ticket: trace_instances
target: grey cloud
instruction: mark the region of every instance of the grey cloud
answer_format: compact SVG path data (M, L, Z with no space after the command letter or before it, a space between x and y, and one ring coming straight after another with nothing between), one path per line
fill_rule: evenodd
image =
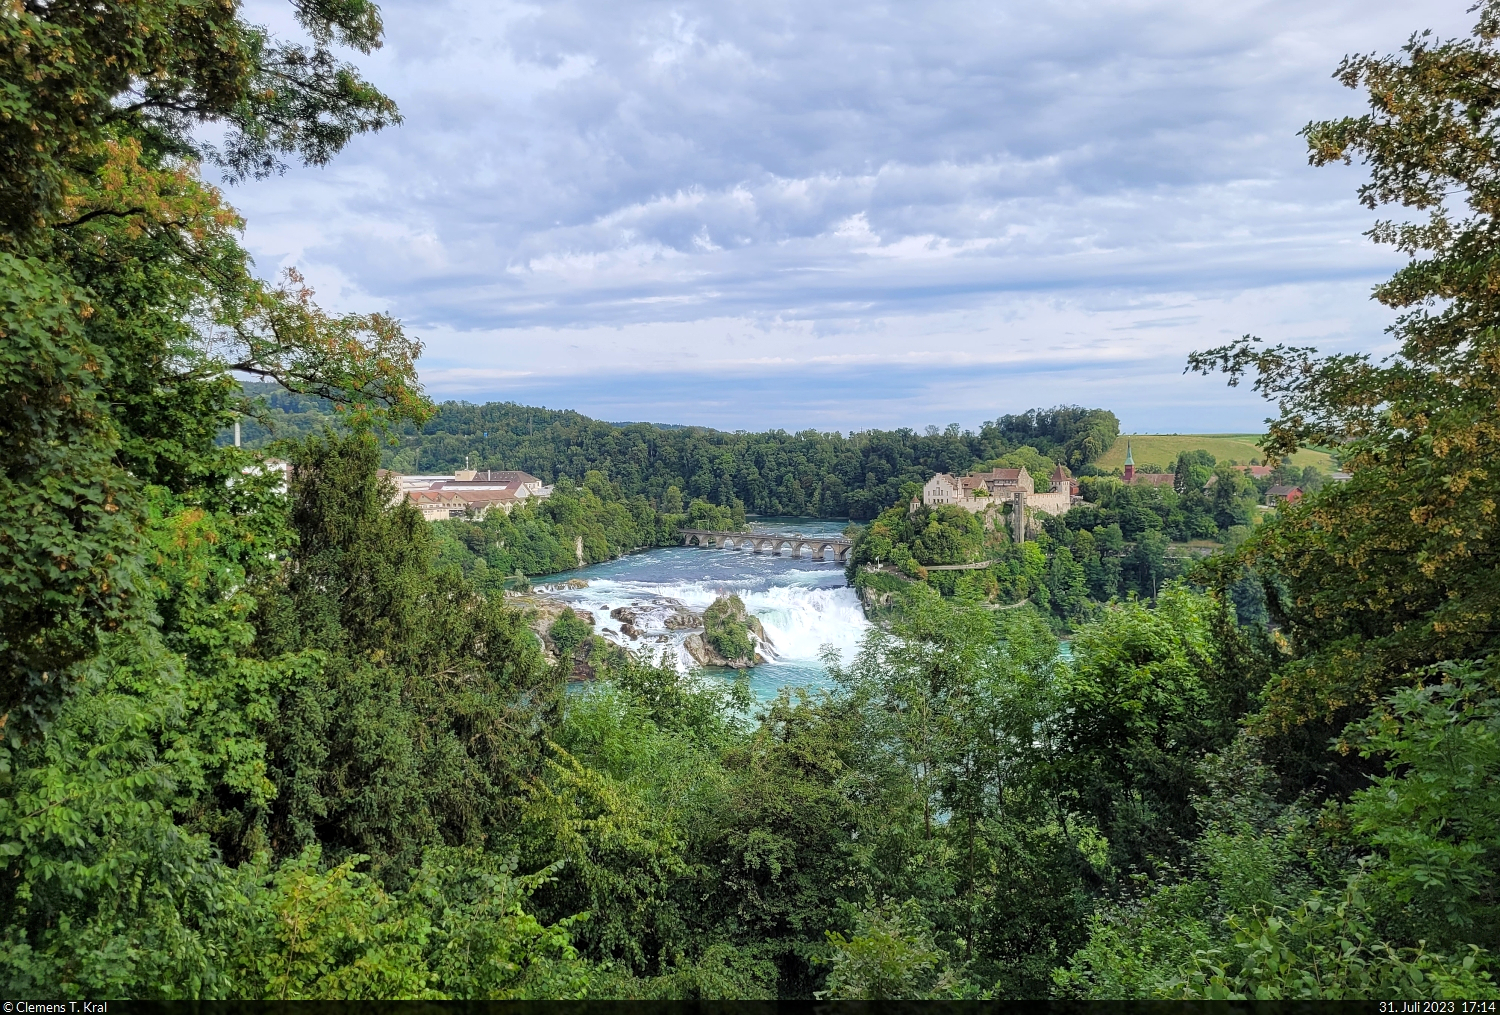
M515 327L585 328L719 319L808 321L843 352L858 353L865 329L901 318L971 308L1001 329L1009 296L1057 295L1078 309L1134 299L1148 322L1162 314L1148 305L1176 292L1212 298L1265 287L1340 282L1351 305L1394 260L1357 239L1370 217L1352 201L1358 170L1309 170L1295 132L1310 119L1358 110L1360 100L1328 79L1343 52L1395 49L1412 29L1467 30L1463 2L1423 11L1395 0L1206 4L1192 0L916 4L577 0L530 4L405 0L384 4L389 43L367 68L402 103L404 126L357 142L327 171L302 170L231 193L251 219L249 241L267 267L285 259L326 268L356 298L383 303L415 327L500 335ZM1112 323L1095 339L1128 343L1131 329ZM702 362L730 353L705 340Z

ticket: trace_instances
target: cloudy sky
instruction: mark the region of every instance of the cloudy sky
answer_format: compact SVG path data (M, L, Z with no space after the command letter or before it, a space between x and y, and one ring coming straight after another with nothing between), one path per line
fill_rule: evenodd
M1186 354L1248 333L1332 349L1381 350L1390 314L1367 297L1398 261L1360 236L1375 217L1352 200L1360 168L1309 168L1297 131L1311 119L1361 112L1361 99L1329 78L1343 53L1396 50L1412 30L1467 31L1466 0L1419 5L1391 0L1004 0L955 2L556 0L386 0L387 47L359 63L402 107L403 125L356 141L330 166L231 188L262 274L297 265L335 309L390 311L426 342L421 378L434 397L571 407L602 419L697 423L739 430L964 425L1035 406L1070 403L1114 408L1128 432L1256 431L1268 410L1252 393L1182 371ZM249 14L287 35L286 5L257 0Z

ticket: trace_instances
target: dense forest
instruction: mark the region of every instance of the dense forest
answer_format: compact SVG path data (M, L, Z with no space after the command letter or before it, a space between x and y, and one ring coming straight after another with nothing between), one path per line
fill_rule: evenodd
M918 505L919 486L907 483L896 504L854 532L855 543L847 562L847 577L868 605L902 593L918 581L948 596L957 595L1012 607L1028 601L1062 631L1094 615L1096 606L1118 599L1154 599L1167 582L1189 575L1213 542L1233 549L1250 537L1262 518L1262 495L1273 482L1296 482L1311 493L1325 482L1316 468L1279 466L1258 480L1202 451L1183 452L1174 466L1174 486L1127 485L1114 476L1085 476L1079 482L1082 500L1062 516L1032 516L1039 530L1020 545L1012 540L1008 506L990 518L953 506ZM1247 571L1226 589L1240 622L1269 621L1260 579ZM1022 462L1028 455L1020 452L1009 457L1037 472L1049 463ZM965 564L965 571L944 569Z
M1229 493L1190 483L1152 502L1101 481L1087 513L1048 525L1052 568L1066 550L1088 585L1088 548L1214 526L1242 531L1176 578L1123 577L1107 603L1075 614L1068 651L1057 642L1054 601L1000 602L982 578L941 589L922 563L988 550L968 520L900 505L909 474L872 505L863 546L906 578L855 657L830 661L834 687L754 705L745 684L702 679L619 652L584 692L569 694L521 615L446 556L444 538L380 479L382 442L437 419L416 384L417 345L387 316L325 313L293 273L270 285L252 275L233 211L198 172L217 165L232 178L273 175L283 157L323 164L355 134L395 122L395 105L332 50L381 44L379 11L365 0L294 4L310 43L287 44L244 22L234 4L57 1L7 10L0 165L0 976L8 999L207 998L1044 998L1492 999L1500 923L1500 519L1500 257L1492 194L1500 152L1492 95L1500 80L1500 3L1482 4L1472 38L1415 37L1397 56L1350 58L1338 77L1369 97L1369 113L1306 128L1313 163L1358 161L1369 169L1364 201L1419 210L1424 222L1375 228L1410 259L1374 296L1399 313L1388 359L1242 341L1192 355L1191 367L1251 383L1279 406L1264 451L1333 446L1351 476L1246 527ZM343 427L287 440L288 478L219 438L243 407L243 373L337 407ZM647 538L658 473L585 468L572 461L553 525L600 524L604 549ZM946 434L973 457L1052 451L1035 434L976 448ZM708 488L695 510L730 513L743 493ZM1256 585L1265 619L1245 619L1234 589ZM672 471L690 514L701 469ZM698 447L735 448L742 435L687 435ZM580 422L590 433L669 436Z
M640 495L669 514L695 498L752 514L869 519L891 504L907 481L924 482L936 472L960 473L1028 447L1048 459L1082 468L1109 449L1119 432L1116 416L1107 410L1064 407L1002 416L973 433L954 426L921 434L906 429L852 433L727 433L706 428L605 423L575 413L496 402L480 405L446 401L425 424L408 423L398 429L395 443L382 456L389 469L410 474L449 473L469 463L475 468L522 469L550 483L565 475L580 483L588 472L598 472L628 496ZM245 446L266 448L278 437L315 433L334 416L331 403L286 392L275 384L247 384L252 414L241 427Z
M683 526L728 531L745 529L745 516L737 501L733 507L721 507L699 499L675 511L660 511L639 494L628 497L599 473L590 471L579 486L564 477L558 480L551 497L520 503L508 513L496 510L477 520L468 519L434 522L434 551L441 563L457 567L483 591L504 591L510 578L544 575L614 559L637 549L680 545Z

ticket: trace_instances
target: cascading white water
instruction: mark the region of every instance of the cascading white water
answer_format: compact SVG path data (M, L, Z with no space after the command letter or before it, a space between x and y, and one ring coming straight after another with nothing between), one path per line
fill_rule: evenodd
M824 685L827 675L820 659L824 646L832 646L845 661L851 658L868 626L853 589L845 587L842 566L805 557L776 556L741 550L670 548L643 552L560 576L556 579L581 578L589 583L584 589L568 589L552 585L549 594L594 614L597 632L630 648L665 653L684 672L695 664L682 645L693 630L669 627L669 618L685 608L699 614L721 595L736 593L765 629L770 645L761 649L768 661L750 672L751 687L760 697L772 697L780 687ZM621 632L622 622L609 614L621 606L633 613L639 636L633 639ZM813 535L805 521L798 529Z
M868 625L853 589L803 588L788 586L741 594L749 612L760 619L774 646L778 659L811 662L819 659L825 646L831 645L846 660L856 651Z

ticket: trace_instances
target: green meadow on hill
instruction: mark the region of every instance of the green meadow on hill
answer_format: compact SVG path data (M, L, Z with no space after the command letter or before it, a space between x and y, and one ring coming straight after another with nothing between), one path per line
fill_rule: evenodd
M1094 464L1105 470L1123 468L1128 441L1137 465L1154 464L1170 470L1181 452L1201 450L1212 454L1219 463L1226 463L1232 459L1239 464L1249 464L1251 460L1262 461L1265 454L1258 445L1263 436L1254 434L1123 434ZM1302 448L1290 457L1291 463L1298 466L1314 465L1325 471L1331 471L1336 467L1327 452Z

